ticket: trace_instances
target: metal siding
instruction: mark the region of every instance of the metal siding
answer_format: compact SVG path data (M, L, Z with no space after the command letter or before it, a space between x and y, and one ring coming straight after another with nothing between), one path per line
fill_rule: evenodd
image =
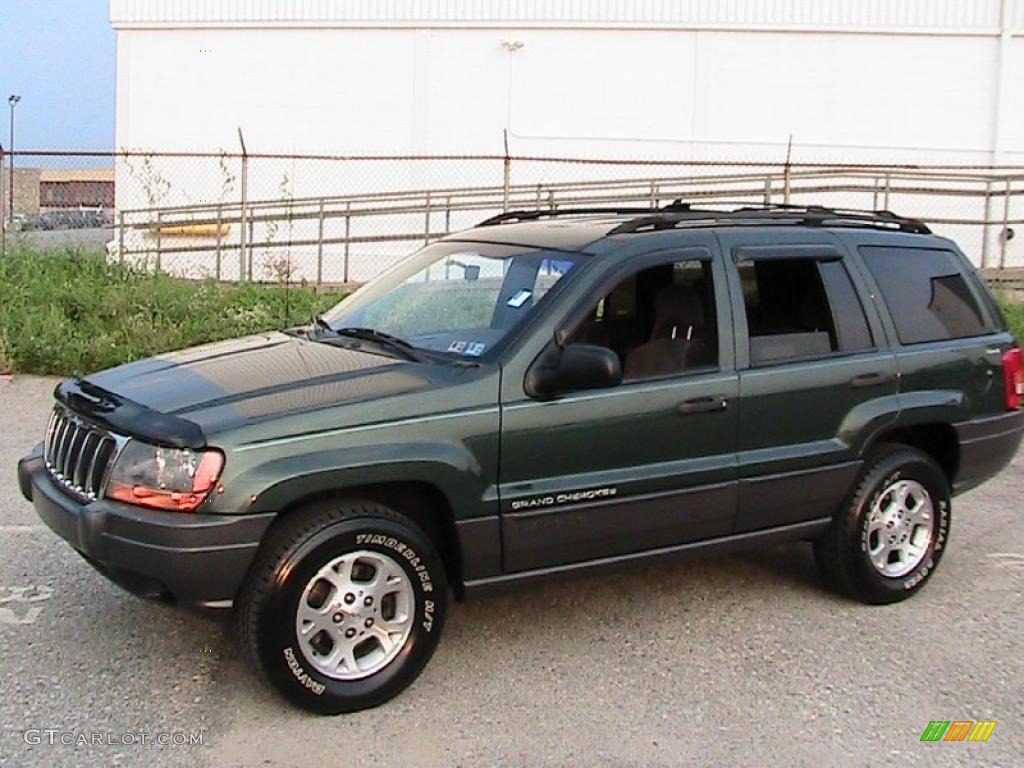
M110 0L110 18L114 26L220 24L349 24L527 24L534 25L613 24L718 27L854 28L893 31L908 28L990 33L998 29L1001 0L836 0L632 0L346 0L337 3L324 0L294 0L288 3L262 0ZM1024 27L1024 1L1006 0L1011 3L1007 20L1014 29Z

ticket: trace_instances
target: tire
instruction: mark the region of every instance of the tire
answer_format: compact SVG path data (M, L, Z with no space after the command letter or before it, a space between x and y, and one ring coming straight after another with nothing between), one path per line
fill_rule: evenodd
M901 445L884 445L876 448L869 454L857 485L826 531L814 543L815 560L827 583L838 591L868 604L887 604L907 599L923 588L936 569L947 544L951 521L951 493L946 475L932 458L918 449Z
M378 706L397 695L415 680L432 656L440 637L446 615L448 594L445 570L433 543L419 527L398 512L373 502L326 500L289 514L268 532L236 600L236 632L247 659L283 694L297 706L319 714L339 714Z

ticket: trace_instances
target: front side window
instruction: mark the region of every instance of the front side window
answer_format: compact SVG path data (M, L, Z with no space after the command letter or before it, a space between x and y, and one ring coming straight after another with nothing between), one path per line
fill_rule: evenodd
M718 339L711 265L708 261L689 260L655 266L630 275L622 280L593 306L570 336L569 342L596 344L613 350L619 356L625 381L637 381L712 369L718 367Z
M324 314L323 319L334 329L365 328L395 336L415 347L470 358L481 357L499 345L533 313L549 291L576 268L586 256L527 247L490 244L442 242L429 246L369 283Z
M841 262L806 258L746 260L739 265L748 329L751 365L755 366L821 357L840 352L850 353L872 348L873 342L864 312L848 274Z
M892 247L866 247L859 250L879 287L892 316L901 344L911 344L984 335L992 330L983 318L981 310L953 253L945 250Z

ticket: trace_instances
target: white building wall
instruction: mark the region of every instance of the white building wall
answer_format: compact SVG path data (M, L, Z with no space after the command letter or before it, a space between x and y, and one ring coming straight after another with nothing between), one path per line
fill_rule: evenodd
M925 161L985 160L992 151L997 37L963 37L669 30L309 29L219 29L123 30L118 37L118 147L181 150L235 148L238 125L258 151L366 153L492 153L501 150L501 131L508 125L518 151L585 155L686 155L698 148L713 148L703 154L730 156L733 144L771 158L769 147L783 147L791 133L797 146L847 152L846 160L875 159L871 152L897 148ZM1005 107L1007 153L1024 156L1023 89L1015 87ZM1023 86L1024 38L1013 39L1008 66L1010 80ZM502 41L524 44L515 54L504 51Z
M249 153L372 155L501 154L505 129L514 155L580 157L783 161L792 135L794 162L963 164L1024 163L1024 0L459 0L110 0L111 20L118 33L116 144L125 150L238 152L237 128L242 128ZM369 174L367 167L280 161L254 163L250 178L250 199L500 183L500 168L493 163L393 164ZM118 207L146 205L144 189L167 184L159 205L237 199L239 185L210 161L163 161L157 170L118 165ZM559 180L558 173L606 177L609 169L518 165L516 180ZM949 209L948 215L978 216L980 211Z
M118 146L203 151L237 147L236 128L242 126L251 151L362 153L493 153L501 150L501 129L509 127L515 152L585 156L753 157L776 160L792 133L799 159L883 160L894 152L926 162L989 161L994 150L1001 9L1006 8L1008 80L1001 109L1003 154L1024 159L1024 71L1024 0L513 0L296 0L286 3L263 0L111 0L111 19L118 32ZM522 49L509 53L502 42L522 43Z

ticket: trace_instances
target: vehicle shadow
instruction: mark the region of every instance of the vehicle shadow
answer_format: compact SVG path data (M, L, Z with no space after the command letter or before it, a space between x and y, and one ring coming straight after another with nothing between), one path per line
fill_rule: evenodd
M586 623L596 616L607 615L613 619L624 606L640 606L651 621L659 620L659 605L683 612L711 612L740 604L760 604L784 594L787 600L824 601L831 604L844 603L846 599L828 590L817 571L810 545L805 542L797 542L715 558L699 559L669 566L639 566L613 574L570 579L534 588L457 604L453 608L445 636L454 643L462 632L471 633L480 621L498 626L514 624L522 614L529 613L531 622L559 621L563 626L576 621Z

